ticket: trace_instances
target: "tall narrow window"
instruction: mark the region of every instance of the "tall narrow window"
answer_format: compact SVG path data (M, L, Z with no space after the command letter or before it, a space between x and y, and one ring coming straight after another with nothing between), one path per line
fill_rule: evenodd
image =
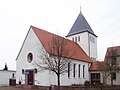
M72 41L74 41L74 37L73 36Z
M68 63L68 77L70 77L70 63Z
M83 65L83 79L85 76L85 65Z
M80 36L78 36L78 41L80 41Z
M78 66L78 76L80 79L80 63Z
M75 68L76 64L74 62L73 69L73 77L75 77Z
M111 65L116 65L116 57L112 57L111 63L113 64Z
M77 37L75 37L75 42L77 42Z
M114 73L111 73L111 78L112 80L116 80L116 73L112 72Z

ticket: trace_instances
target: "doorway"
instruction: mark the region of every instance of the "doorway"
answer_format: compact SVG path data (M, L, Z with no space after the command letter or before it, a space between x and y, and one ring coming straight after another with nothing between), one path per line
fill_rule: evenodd
M34 70L26 70L25 72L26 84L29 85L34 85Z

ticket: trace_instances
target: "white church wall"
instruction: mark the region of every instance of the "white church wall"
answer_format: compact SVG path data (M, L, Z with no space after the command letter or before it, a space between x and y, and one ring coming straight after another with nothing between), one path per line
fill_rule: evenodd
M89 64L86 62L79 61L75 60L70 60L72 61L71 65L72 64L71 66L70 77L68 77L68 72L66 73L61 74L61 79L60 77L61 82L60 82L62 86L76 84L84 84L84 83L87 79L89 82L89 69L88 71L89 67ZM51 80L50 85L56 85L57 83L57 76L52 72L50 72L50 82ZM73 65L75 62L75 78L73 75ZM78 75L78 70L79 72L78 67L80 63L80 78ZM85 73L83 78L83 76L83 65L85 65L85 72L84 70Z
M0 86L8 86L9 84L9 79L11 79L13 74L14 74L14 79L16 76L16 72L14 71L2 70L0 70Z
M73 61L72 64L71 68L72 68L69 79L67 74L69 73L66 73L66 75L67 79L63 81L65 82L61 83L64 85L66 82L68 85L75 84L84 84L84 83L87 79L89 82L89 75L88 66L89 68L88 63L79 61L71 60ZM73 77L73 66L74 62L76 64L75 69L75 77ZM80 63L80 78L78 75L78 70L79 72L78 67ZM83 75L83 65L85 65L85 71L84 69L85 74L84 72L84 78ZM60 77L64 79L64 76ZM72 83L69 83L70 82Z
M90 45L90 58L94 60L97 60L97 37L89 33L89 37Z
M16 76L17 82L18 84L19 80L22 80L22 83L25 83L25 76L26 75L22 74L22 69L26 70L29 69L34 69L35 67L33 64L34 60L40 60L40 46L41 44L38 39L33 30L31 29L28 34L27 38L26 39L19 55L17 59L17 65L16 63L17 67L17 71ZM46 70L45 72L41 72L40 74L38 73L34 75L34 79L38 81L35 81L35 84L48 85L48 73ZM28 63L27 56L30 52L31 53L33 54L33 60L30 64L29 61Z

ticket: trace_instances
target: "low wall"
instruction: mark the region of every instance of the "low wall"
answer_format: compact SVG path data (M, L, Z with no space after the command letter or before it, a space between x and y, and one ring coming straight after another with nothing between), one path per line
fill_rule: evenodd
M120 86L116 86L112 87L108 86L104 87L106 86L97 87L96 85L96 87L92 86L94 87L90 87L78 86L61 86L61 89L59 90L120 90ZM57 87L53 87L49 90L57 90ZM48 90L47 88L46 90Z
M94 86L90 87L80 86L62 86L61 85L60 90L120 90L120 86L113 86L115 87L107 86L98 86L100 87ZM31 89L46 90L57 90L57 86L36 86L32 85L34 86L26 85L28 86L24 85L17 85L16 87L18 88Z

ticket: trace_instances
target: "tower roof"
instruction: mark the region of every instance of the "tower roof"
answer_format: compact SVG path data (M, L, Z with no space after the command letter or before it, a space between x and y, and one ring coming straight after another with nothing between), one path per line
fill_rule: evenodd
M86 20L82 13L80 11L80 13L77 18L70 31L66 37L69 36L79 33L86 32L88 32L96 36L92 29Z

